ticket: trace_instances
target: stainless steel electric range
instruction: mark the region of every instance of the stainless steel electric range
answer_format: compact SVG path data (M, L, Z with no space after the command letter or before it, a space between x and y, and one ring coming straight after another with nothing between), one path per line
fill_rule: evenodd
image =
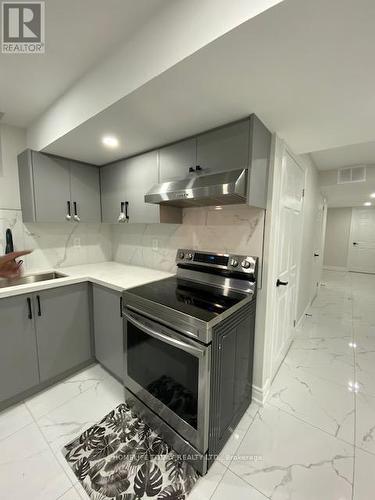
M125 375L124 379L127 401L174 449L192 463L199 472L205 473L230 436L251 401L256 300L256 282L258 261L256 257L203 252L180 248L177 253L178 275L124 291L123 299Z

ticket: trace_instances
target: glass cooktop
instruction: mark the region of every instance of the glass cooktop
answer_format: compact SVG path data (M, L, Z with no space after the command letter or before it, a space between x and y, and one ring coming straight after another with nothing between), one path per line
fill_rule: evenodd
M247 297L247 294L231 290L223 290L219 288L190 281L175 277L171 277L127 290L126 292L151 301L171 308L207 322L224 312L239 302Z

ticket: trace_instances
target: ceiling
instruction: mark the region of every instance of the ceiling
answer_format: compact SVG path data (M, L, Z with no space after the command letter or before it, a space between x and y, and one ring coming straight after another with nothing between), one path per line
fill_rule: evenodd
M364 165L368 165L375 164L375 141L357 144L356 144L320 151L313 152L311 155L315 164L319 170L328 170L347 166Z
M14 55L0 54L0 110L4 115L2 122L19 126L26 126L44 111L62 94L92 67L110 53L120 44L128 39L162 7L168 4L168 0L45 0L46 30L46 53L39 55Z
M255 112L272 131L277 131L289 144L296 153L320 151L375 140L374 118L375 114L375 65L368 63L373 59L375 4L374 0L313 0L286 0L248 21L211 43L129 95L68 133L47 147L46 151L94 163L101 164L164 144L242 117ZM118 149L105 150L100 141L101 136L108 133L116 135L121 143Z

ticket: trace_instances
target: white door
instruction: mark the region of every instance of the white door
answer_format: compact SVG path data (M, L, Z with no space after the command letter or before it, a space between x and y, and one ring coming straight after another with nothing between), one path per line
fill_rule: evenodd
M311 295L313 299L316 297L320 284L321 278L323 255L323 247L325 220L325 206L323 200L321 200L318 205L316 211L315 224L313 245L312 264L312 293Z
M369 208L353 208L352 213L351 234L349 252L349 270L354 272L371 273L375 273L375 208Z
M289 342L295 325L296 315L296 304L300 258L301 253L303 196L305 181L305 171L286 150L282 163L281 188L279 206L279 223L277 251L279 256L278 261L278 271L275 285L276 289L275 306L276 308L272 347L272 372L275 374L289 346Z

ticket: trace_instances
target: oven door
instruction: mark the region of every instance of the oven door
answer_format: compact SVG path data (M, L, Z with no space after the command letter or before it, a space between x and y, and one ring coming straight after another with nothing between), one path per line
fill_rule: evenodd
M201 453L206 453L208 446L208 416L209 400L211 347L203 345L180 334L169 328L126 308L124 314L125 386L147 406Z

